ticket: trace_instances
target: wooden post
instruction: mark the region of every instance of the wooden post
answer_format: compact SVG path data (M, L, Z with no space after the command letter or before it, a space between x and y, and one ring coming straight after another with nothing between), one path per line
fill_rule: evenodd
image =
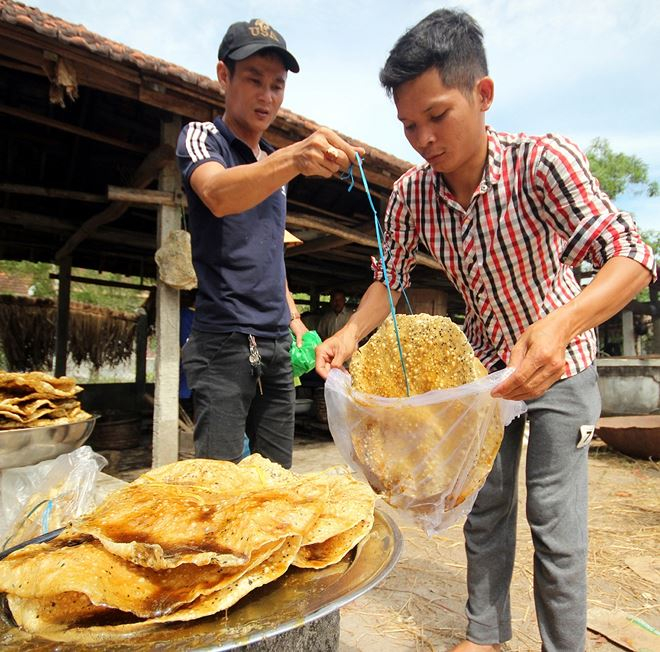
M148 333L148 318L147 313L142 307L138 311L138 318L136 328L136 343L135 348L136 362L135 375L136 395L135 399L137 412L141 412L143 406L146 383L146 377Z
M310 290L310 311L316 313L320 308L320 295L318 289L315 284Z
M68 349L70 304L71 272L71 257L67 257L59 262L58 302L56 332L55 375L58 377L66 374Z
M158 279L156 299L156 333L157 345L155 373L153 432L153 454L152 463L154 467L177 461L179 448L178 418L179 412L178 392L179 386L179 361L180 357L179 344L179 291L171 288ZM173 206L161 206L158 211L158 248L162 245L170 232L180 227L180 212ZM162 168L159 174L159 191L174 192L180 185L179 174L173 157L170 162ZM173 117L169 122L161 121L161 143L175 147L180 128L180 119Z
M633 312L629 310L625 310L621 313L622 317L622 332L623 350L622 352L624 356L636 356L635 345L635 338L634 325Z
M657 280L649 286L649 296L651 308L651 313L653 317L653 334L652 345L650 353L654 355L660 355L660 303L658 300L658 291L660 288L660 280Z

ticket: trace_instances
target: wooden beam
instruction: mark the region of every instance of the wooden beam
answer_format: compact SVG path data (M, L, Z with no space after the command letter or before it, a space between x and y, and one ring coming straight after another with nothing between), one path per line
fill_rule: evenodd
M187 207L187 199L184 193L178 189L172 192L145 189L141 190L110 185L108 185L107 198L110 201L121 201L133 204L140 204L164 206L175 207Z
M71 275L70 280L73 282L77 282L107 287L140 290L151 290L156 286L150 285L129 283L104 279L97 279L81 276ZM56 273L50 273L48 278L55 279L60 279L60 275Z
M327 264L323 269L330 275L335 278L340 277L350 279L359 279L367 277L371 277L370 271L365 267L361 268L356 266L340 265L330 267ZM287 270L308 272L314 274L319 272L319 265L306 263L298 261L294 261L287 266Z
M78 244L87 238L100 226L116 220L122 216L130 205L125 202L118 202L112 204L101 212L89 219L76 231L56 254L55 258L58 260L71 254ZM168 163L174 163L174 148L169 145L161 144L147 156L138 168L132 178L131 185L137 188L145 188Z
M355 218L353 217L342 214L335 211L331 211L323 208L317 205L314 205L303 202L287 197L287 205L295 207L308 211L313 211L322 215L324 215L336 221L337 220L344 222L350 221L355 222ZM371 216L365 219L372 222L373 217Z
M0 192L5 192L13 194L19 194L33 196L38 196L61 199L67 199L95 203L107 203L107 198L103 195L61 189L47 188L39 186L5 183L0 183Z
M363 245L369 247L377 248L377 238L365 235L354 229L349 229L345 227L339 227L329 220L319 217L301 214L289 214L287 216L287 226L303 228L308 228L332 235L338 236L347 241ZM429 255L418 253L416 259L418 263L427 267L440 270L442 266Z
M71 222L61 218L0 208L0 223L14 225L42 232L65 234L72 233L75 229ZM123 230L106 228L90 235L89 239L94 241L131 246L144 249L154 250L156 240L154 234L128 232Z
M70 133L127 150L142 153L147 153L150 149L148 147L126 142L112 137L107 136L70 124L22 109L0 104L0 113L11 115L15 117Z
M60 261L59 269L60 281L58 285L57 302L57 313L55 351L55 377L66 375L68 348L70 307L71 267L71 258L68 257Z
M633 300L622 309L625 311L629 311L634 314L642 314L651 315L656 317L660 316L660 303L656 301L644 302L640 302L636 300Z
M157 344L155 373L152 464L155 467L177 461L179 449L179 404L178 400L179 384L180 349L179 337L180 321L179 291L168 286L158 278L156 294L156 338ZM175 207L161 205L158 210L158 247L162 246L170 232L180 227L181 216ZM161 168L159 176L159 190L172 194L180 187L180 177L173 157L169 158L166 165ZM166 122L161 120L161 142L164 147L174 148L182 125L178 117Z
M327 236L306 241L305 243L294 248L286 251L285 257L289 258L301 255L307 255L321 251L326 251L345 246L347 243L345 239L337 236ZM368 233L374 229L374 225L370 220L354 229L362 233Z
M337 236L324 236L307 242L294 248L289 249L285 252L285 256L287 259L303 255L307 255L322 251L326 251L344 246L347 244L345 239Z

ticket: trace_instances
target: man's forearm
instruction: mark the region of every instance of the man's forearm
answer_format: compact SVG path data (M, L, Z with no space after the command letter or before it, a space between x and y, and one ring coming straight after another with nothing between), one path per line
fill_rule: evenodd
M300 314L295 303L295 300L293 296L288 287L288 282L286 288L286 300L290 313L291 318L300 318Z
M212 174L206 174L198 179L192 178L193 189L217 218L243 212L259 204L298 174L293 159L287 152L280 150L263 160L247 165L241 165L230 168L223 168L219 163Z
M356 311L350 318L346 325L341 330L350 334L355 337L356 342L363 338L380 325L390 312L390 308L387 288L382 282L374 281L364 294ZM392 296L395 307L401 294L401 292L392 290Z
M601 324L624 308L651 280L651 273L637 261L624 257L616 257L609 260L595 276L591 283L572 301L557 310L566 321L569 341L579 334Z

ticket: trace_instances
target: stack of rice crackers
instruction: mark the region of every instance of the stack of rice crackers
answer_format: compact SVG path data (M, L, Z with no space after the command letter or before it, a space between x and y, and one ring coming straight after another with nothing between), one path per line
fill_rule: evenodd
M53 426L77 422L91 418L91 415L83 410L76 396L83 388L77 385L74 378L63 376L58 378L42 372L0 372L0 430Z

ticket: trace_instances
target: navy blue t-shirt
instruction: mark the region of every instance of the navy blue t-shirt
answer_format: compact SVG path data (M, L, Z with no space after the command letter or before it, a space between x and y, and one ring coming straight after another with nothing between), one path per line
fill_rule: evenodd
M187 197L193 261L198 280L193 329L209 332L239 332L264 337L280 337L287 334L290 318L285 292L284 235L286 216L286 190L284 186L252 209L219 218L213 215L190 187L190 177L196 167L209 161L216 161L227 168L256 162L253 151L232 133L219 117L212 122L191 122L182 129L177 143L177 161L182 174ZM273 153L273 147L262 140L259 147L268 153Z

